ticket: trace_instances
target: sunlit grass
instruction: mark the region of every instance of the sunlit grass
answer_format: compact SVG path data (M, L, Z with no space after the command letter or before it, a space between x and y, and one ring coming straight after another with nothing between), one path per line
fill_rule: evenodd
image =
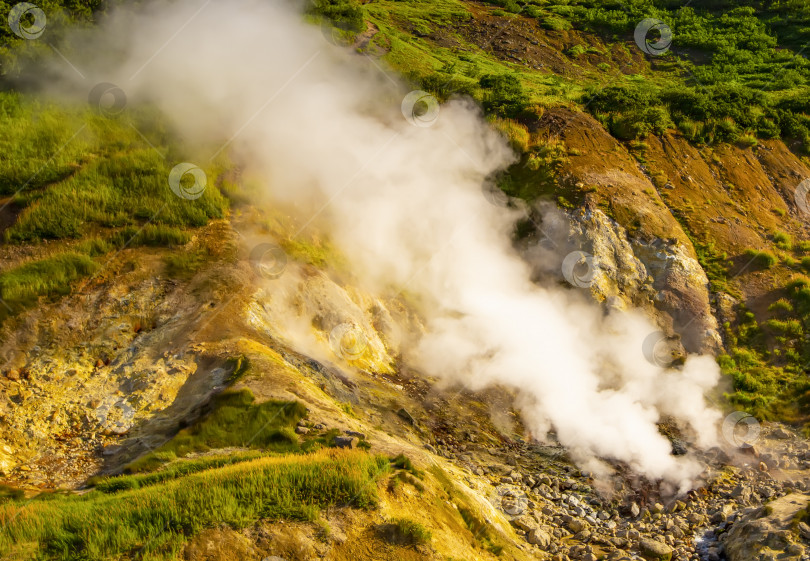
M266 449L276 452L298 452L302 450L300 441L294 430L296 425L306 414L306 407L299 402L269 401L257 404L253 395L248 389L237 391L228 391L219 395L212 403L212 411L198 423L181 431L170 440L151 453L127 466L127 471L133 473L152 470L166 462L192 453L234 446Z
M86 255L72 252L68 252L41 260L25 264L0 274L0 298L8 305L28 303L40 296L49 296L59 294L64 294L70 291L71 283L94 272L98 266L91 258Z
M0 557L4 557L15 545L35 543L42 558L61 560L78 559L114 559L138 553L148 559L175 559L187 538L207 528L225 524L235 528L243 528L260 519L293 519L315 521L321 509L332 505L371 508L378 502L376 479L388 470L388 459L358 451L324 450L309 455L266 457L205 471L138 489L124 491L111 495L95 491L82 496L56 495L46 500L35 500L29 503L14 501L0 507Z

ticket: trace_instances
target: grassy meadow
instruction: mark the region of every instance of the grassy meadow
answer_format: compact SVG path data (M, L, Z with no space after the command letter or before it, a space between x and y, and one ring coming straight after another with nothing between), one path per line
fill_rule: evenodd
M92 491L81 496L56 494L40 496L30 501L14 500L0 505L0 558L10 558L32 547L39 551L39 558L59 560L92 559L109 559L136 556L141 559L158 560L175 559L188 539L203 529L225 524L237 529L249 526L261 519L317 520L321 509L332 506L374 507L378 501L376 480L389 470L389 459L359 451L322 450L308 455L261 457L164 480L111 494L109 489Z

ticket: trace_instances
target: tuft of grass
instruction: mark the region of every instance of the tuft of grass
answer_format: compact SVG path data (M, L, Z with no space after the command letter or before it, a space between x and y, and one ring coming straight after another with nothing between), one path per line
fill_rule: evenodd
M780 298L780 299L774 302L768 307L768 311L779 313L791 313L794 309L793 304L784 298Z
M431 532L421 524L408 518L397 518L386 524L381 528L384 538L391 543L399 545L420 545L428 543L432 538Z
M294 428L306 414L306 408L301 402L269 401L257 404L253 395L247 388L239 391L226 391L215 398L211 406L212 411L194 426L182 430L169 441L147 455L128 465L125 469L129 474L152 470L175 457L183 457L190 453L234 446L267 449L277 452L298 452L302 450Z
M204 249L195 251L182 253L173 253L164 256L163 260L166 272L170 277L184 279L192 277L205 264L207 253Z
M71 283L78 279L92 274L98 266L88 255L72 252L67 252L44 259L27 263L0 274L0 298L9 305L18 304L28 304L40 296L50 296L66 294L71 291Z
M405 471L410 473L416 477L421 479L423 476L422 472L415 467L412 462L408 457L403 454L400 454L395 457L391 459L391 466L393 469L397 469Z
M772 238L775 244L778 248L783 250L788 251L792 250L793 246L793 241L792 236L784 232L780 231L773 232Z
M521 154L528 152L530 144L530 134L526 126L517 122L512 119L503 119L495 117L490 117L489 121L503 136L507 138L512 149Z
M749 260L754 267L758 269L770 269L778 263L778 258L772 253L766 250L760 251L752 249L747 249L744 253L745 258Z
M264 457L228 466L203 471L143 488L125 490L111 495L95 491L82 495L58 495L46 500L25 503L13 501L0 507L0 558L6 558L11 551L22 544L37 543L40 557L62 561L77 559L125 559L137 551L139 556L155 560L176 559L187 539L205 529L225 524L234 528L245 528L260 519L289 519L315 521L321 509L333 506L375 507L378 503L376 480L388 470L388 460L359 451L324 450L305 456Z
M11 487L6 485L0 484L0 505L8 501L18 501L24 498L25 494L22 490Z
M775 319L769 319L765 324L767 328L776 333L795 338L800 337L804 334L804 329L801 323L798 319L779 320Z

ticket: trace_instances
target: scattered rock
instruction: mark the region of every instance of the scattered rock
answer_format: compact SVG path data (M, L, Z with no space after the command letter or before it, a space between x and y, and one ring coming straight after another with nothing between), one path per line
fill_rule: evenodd
M803 551L799 554L791 554L787 551L795 540L795 535L790 528L798 512L810 505L810 496L793 493L771 501L766 508L756 508L746 509L738 518L728 531L722 535L727 558L731 561L748 561L752 559L760 559L759 554L765 548L775 552L783 551L791 557L779 556L780 560L798 561L804 555Z
M587 526L586 522L577 518L572 518L567 524L568 529L573 533L576 534L584 530Z
M357 437L343 436L335 436L333 443L335 447L342 448L347 448L352 449L356 448L359 443L359 439Z
M797 527L800 535L806 540L810 541L810 527L804 522L800 522Z
M662 542L652 539L644 538L639 541L639 551L643 558L649 561L671 561L673 551L671 547Z
M295 429L295 433L301 435L305 435L309 433L310 432L308 428L303 426L297 426Z
M415 419L412 416L406 409L402 408L397 411L397 415L406 422L411 425L415 425L416 423Z
M545 530L538 528L534 528L527 532L527 541L531 544L536 545L544 549L548 547L551 542L551 537Z
M521 515L511 521L514 526L523 531L528 532L534 529L538 526L537 522L531 517L527 515Z

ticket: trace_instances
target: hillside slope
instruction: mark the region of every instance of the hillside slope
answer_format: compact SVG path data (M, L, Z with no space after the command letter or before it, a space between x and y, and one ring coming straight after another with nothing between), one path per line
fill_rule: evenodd
M752 2L742 7L720 0L681 10L671 2L470 2L459 0L316 0L307 14L330 42L391 69L439 100L471 96L515 150L516 163L493 180L505 194L484 191L492 203L526 211L514 231L514 245L543 282L581 290L608 309L641 309L656 320L666 344L648 359L677 369L687 352L716 355L727 379L709 399L725 411L746 410L763 426L755 446L738 446L733 434L719 447L700 451L665 418L659 424L675 455L693 454L705 469L688 493L638 475L630 465L612 461L610 478L584 469L554 437L539 443L522 422L518 392L497 386L475 392L429 377L405 361L403 350L426 329L412 294L378 295L355 276L338 248L322 233L302 234L301 224L261 198L240 165L225 152L204 170L209 183L195 205L165 187L172 162L191 158L182 138L153 107L130 107L121 115L57 103L29 90L20 70L55 56L44 44L29 44L3 29L0 145L7 156L0 169L0 559L555 559L696 559L807 558L803 503L810 488L809 398L810 246L801 182L809 176L806 92L810 71L798 51L806 30L785 25L791 18L810 19L798 3ZM632 33L643 16L671 22L675 40L665 56L646 55ZM89 23L110 7L42 2L56 29ZM558 249L584 252L590 259L584 283L571 282ZM300 313L307 346L288 331L290 310ZM752 532L771 532L771 540L750 539Z

